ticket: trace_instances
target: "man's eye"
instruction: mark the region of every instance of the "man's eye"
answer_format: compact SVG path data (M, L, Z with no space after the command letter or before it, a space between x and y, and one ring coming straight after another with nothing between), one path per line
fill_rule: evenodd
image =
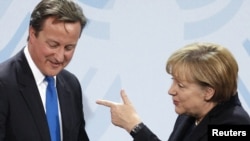
M51 47L53 47L53 48L58 46L58 44L53 44L49 43L48 45Z
M69 51L75 48L75 46L67 46L66 45L65 50Z
M49 47L54 48L58 46L59 46L59 44L55 42L51 41L48 41L47 43Z

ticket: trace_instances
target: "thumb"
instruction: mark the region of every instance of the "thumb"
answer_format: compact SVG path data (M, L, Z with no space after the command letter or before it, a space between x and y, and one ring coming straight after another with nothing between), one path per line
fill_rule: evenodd
M122 89L120 93L121 94L121 98L122 98L124 104L127 105L131 105L132 104L127 95L124 89Z

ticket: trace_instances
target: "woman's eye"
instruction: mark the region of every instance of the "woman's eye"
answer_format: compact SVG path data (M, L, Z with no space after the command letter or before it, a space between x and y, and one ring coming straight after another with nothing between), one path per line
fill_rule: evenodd
M181 89L182 87L183 89L184 85L179 83L178 85Z

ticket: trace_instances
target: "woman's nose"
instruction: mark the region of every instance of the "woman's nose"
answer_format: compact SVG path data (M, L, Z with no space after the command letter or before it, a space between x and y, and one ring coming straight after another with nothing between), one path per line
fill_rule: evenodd
M174 84L172 84L168 91L168 94L173 96L176 95L176 92Z

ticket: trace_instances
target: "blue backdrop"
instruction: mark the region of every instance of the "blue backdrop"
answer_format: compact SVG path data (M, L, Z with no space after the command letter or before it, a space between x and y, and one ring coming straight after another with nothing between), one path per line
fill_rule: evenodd
M227 47L235 56L239 64L239 93L242 104L250 114L250 89L246 86L250 86L249 68L250 58L250 0L135 0L78 0L77 2L82 6L85 14L88 18L89 22L80 40L71 64L66 68L76 74L82 85L84 96L83 100L84 104L85 117L87 123L86 128L91 141L127 141L132 139L126 131L111 124L110 113L109 109L95 104L96 99L102 98L121 102L119 91L124 88L137 110L143 120L162 140L166 140L171 132L176 116L171 99L167 92L171 82L170 78L165 71L165 64L167 59L172 52L186 44L196 41L209 41L218 43ZM18 52L26 43L29 19L31 12L39 0L26 0L25 2L18 0L0 0L0 60L1 62Z

